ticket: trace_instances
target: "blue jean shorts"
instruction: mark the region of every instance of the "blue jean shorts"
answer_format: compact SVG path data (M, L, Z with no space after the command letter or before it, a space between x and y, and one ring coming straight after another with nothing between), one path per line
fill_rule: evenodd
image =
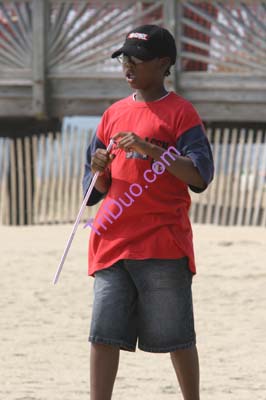
M191 286L192 282L192 274L188 267L188 259L185 257L180 259L156 259L134 260L128 259L120 260L110 267L96 272L94 286L94 299L89 341L93 343L110 344L124 350L135 351L137 342L139 349L149 352L160 353L170 352L191 347L196 343Z

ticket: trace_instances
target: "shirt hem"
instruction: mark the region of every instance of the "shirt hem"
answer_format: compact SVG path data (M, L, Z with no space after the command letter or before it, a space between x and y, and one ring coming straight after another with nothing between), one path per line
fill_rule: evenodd
M88 276L94 276L95 272L111 267L112 265L120 260L125 259L142 260L154 258L155 259L159 258L168 259L178 259L184 257L188 257L189 261L189 268L193 275L197 275L195 274L197 273L194 260L187 254L181 254L183 253L171 255L167 257L165 256L155 255L157 256L151 255L147 255L145 256L131 253L131 254L126 255L122 255L119 257L115 259L110 263L98 263L96 268L88 269Z

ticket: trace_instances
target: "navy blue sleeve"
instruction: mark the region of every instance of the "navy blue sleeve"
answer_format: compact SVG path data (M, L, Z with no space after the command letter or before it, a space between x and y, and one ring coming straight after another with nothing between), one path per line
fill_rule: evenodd
M204 189L189 185L189 188L193 191L197 193L203 192L207 187L213 178L214 172L214 166L212 153L210 145L207 137L201 125L199 125L190 129L182 134L178 139L176 144L177 150L179 150L182 156L189 157L192 161L194 165L198 170L206 185Z
M95 133L91 142L87 149L86 153L85 168L84 174L82 182L83 192L83 194L84 198L86 194L90 184L92 180L91 163L91 156L95 153L96 149L100 148L102 149L106 149L106 147L98 138ZM93 188L93 189L87 204L89 206L91 206L99 202L105 195L97 190L98 189Z

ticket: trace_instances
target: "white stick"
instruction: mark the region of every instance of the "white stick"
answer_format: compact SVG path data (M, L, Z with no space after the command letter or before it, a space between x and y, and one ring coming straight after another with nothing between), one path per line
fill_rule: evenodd
M93 176L92 180L84 199L78 214L71 233L69 238L65 249L60 262L58 268L54 277L53 283L54 285L58 282L59 276L63 267L64 262L66 258L72 242L77 229L82 215L84 211L88 201L91 193L93 189L99 174L98 170ZM111 139L109 144L106 151L110 152L114 143L115 142Z

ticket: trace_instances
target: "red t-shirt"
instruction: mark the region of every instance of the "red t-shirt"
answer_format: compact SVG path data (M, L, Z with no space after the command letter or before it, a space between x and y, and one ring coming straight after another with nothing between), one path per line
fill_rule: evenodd
M189 267L192 272L196 272L194 257L191 225L188 214L191 201L187 185L170 173L159 164L152 170L153 161L150 157L118 150L110 167L112 182L108 192L100 207L94 220L89 243L89 275L93 275L96 271L109 267L120 259L142 259L153 258L174 259L186 256L189 258ZM191 103L172 92L163 98L152 102L144 102L134 101L132 96L126 98L115 103L105 111L97 130L97 138L107 147L111 138L118 132L133 132L142 138L165 148L174 147L181 134L195 126L203 124Z

